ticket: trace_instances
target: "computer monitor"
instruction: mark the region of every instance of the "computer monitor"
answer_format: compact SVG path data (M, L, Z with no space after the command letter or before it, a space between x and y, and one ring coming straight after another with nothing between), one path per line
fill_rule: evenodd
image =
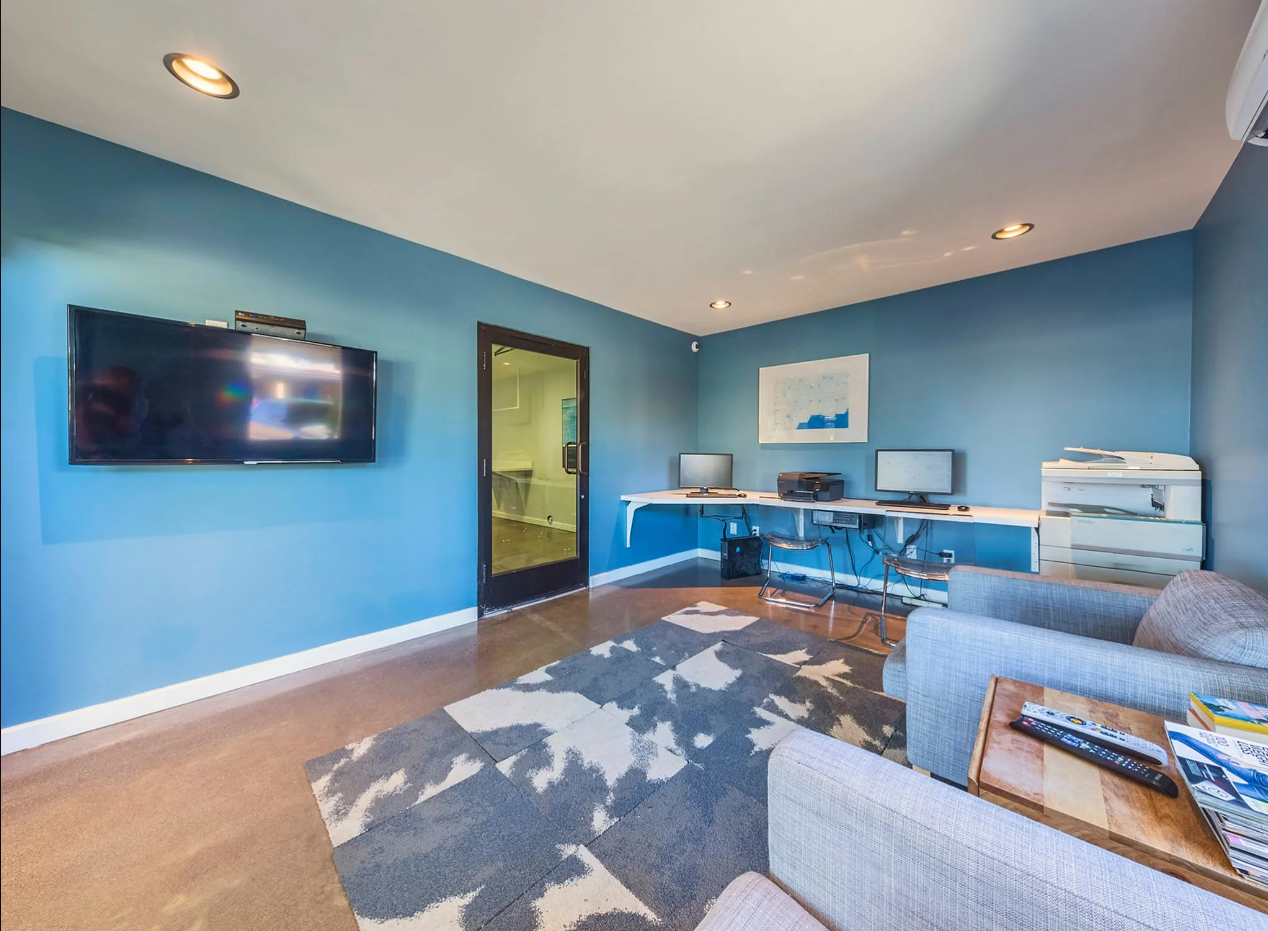
M733 488L733 455L729 453L721 454L680 453L678 473L679 479L679 487L704 490L715 488L728 489Z
M953 449L876 449L875 454L875 487L878 492L897 492L915 495L932 494L951 494L953 490Z

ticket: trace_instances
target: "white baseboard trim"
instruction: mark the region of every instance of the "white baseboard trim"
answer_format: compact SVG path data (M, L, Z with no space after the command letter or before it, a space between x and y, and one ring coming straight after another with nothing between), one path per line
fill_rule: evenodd
M570 532L576 532L575 524L558 521L551 522L544 518L515 513L493 511L493 516L502 519L558 529Z
M476 621L476 607L469 608L358 636L295 653L25 723L0 729L0 756L209 697L341 659L350 657Z
M681 562L694 559L705 554L702 549L693 549L675 553L590 576L590 588L614 582ZM715 558L721 558L719 553Z
M0 730L0 755L5 755L247 686L477 621L476 607L468 607L449 613L354 637L276 658L9 727ZM590 576L591 588L696 558L721 561L720 549L698 547ZM837 573L837 581L879 592L881 584L879 579L853 579L849 574ZM827 569L789 565L785 568L816 578L828 579ZM945 604L946 592L927 591L926 599ZM900 598L907 593L901 582L893 582L890 591Z

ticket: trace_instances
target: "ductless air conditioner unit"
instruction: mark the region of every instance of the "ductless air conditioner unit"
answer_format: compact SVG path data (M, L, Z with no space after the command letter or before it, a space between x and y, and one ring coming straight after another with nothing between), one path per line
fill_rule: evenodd
M1257 145L1268 145L1268 0L1262 1L1233 73L1226 102L1226 117L1231 138Z

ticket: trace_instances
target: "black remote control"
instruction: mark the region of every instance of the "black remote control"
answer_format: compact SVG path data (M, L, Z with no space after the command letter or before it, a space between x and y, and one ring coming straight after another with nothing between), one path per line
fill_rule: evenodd
M1091 742L1073 732L1023 714L1010 723L1011 727L1119 774L1172 798L1178 797L1178 786L1167 774L1151 768L1119 752Z

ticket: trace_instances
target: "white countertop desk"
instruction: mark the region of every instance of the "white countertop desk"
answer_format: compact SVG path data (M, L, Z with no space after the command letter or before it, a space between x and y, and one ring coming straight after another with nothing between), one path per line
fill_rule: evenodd
M621 501L626 502L626 546L630 547L634 514L639 509L646 506L742 505L779 508L794 512L798 535L804 535L805 511L838 511L894 517L899 520L909 517L920 520L956 521L1030 528L1031 532L1031 570L1038 572L1038 529L1040 518L1040 510L970 506L968 511L958 511L954 504L949 510L891 507L884 507L869 499L841 499L829 502L785 501L772 492L744 491L745 497L732 496L718 497L689 497L683 489L622 495Z

